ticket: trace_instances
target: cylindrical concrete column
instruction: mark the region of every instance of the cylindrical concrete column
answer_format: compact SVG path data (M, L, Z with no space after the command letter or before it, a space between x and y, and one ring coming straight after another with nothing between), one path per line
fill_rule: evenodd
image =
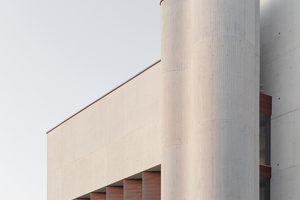
M191 12L189 4L190 0L164 0L161 4L161 9L162 18L161 22L162 38L162 55L161 59L163 71L162 80L162 123L161 127L162 133L163 156L162 161L162 178L161 182L162 192L162 199L171 200L180 200L187 199L188 191L188 187L187 183L188 179L188 144L191 121L191 85L190 50L190 22L191 24L190 16Z
M162 84L162 139L163 143L162 174L162 200L201 199L205 200L234 199L253 200L258 198L258 157L258 106L258 71L256 46L258 38L256 9L258 1L246 0L165 0L161 3L162 23L162 65L163 69Z

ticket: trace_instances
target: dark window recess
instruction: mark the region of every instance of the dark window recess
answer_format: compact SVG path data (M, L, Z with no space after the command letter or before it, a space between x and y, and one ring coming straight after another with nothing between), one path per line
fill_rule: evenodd
M271 167L271 127L272 101L272 97L264 94L260 94L260 115L259 120L260 124L259 131L259 150L260 176L260 200L270 200L270 189Z

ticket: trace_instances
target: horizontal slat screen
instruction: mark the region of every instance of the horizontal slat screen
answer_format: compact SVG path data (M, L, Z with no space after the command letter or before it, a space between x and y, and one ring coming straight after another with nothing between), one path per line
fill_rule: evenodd
M160 200L161 198L161 173L159 172L143 172L143 200Z
M142 200L142 180L123 180L124 194L124 200Z
M90 196L90 200L106 200L106 193L91 193Z
M269 178L271 178L271 167L270 166L260 165L260 177Z
M109 200L123 200L123 187L106 187L106 199Z
M260 112L264 114L271 115L272 113L272 97L264 94L260 93Z

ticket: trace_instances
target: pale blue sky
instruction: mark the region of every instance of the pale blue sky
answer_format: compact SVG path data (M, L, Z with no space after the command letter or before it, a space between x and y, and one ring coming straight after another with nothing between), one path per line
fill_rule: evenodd
M0 0L0 126L0 199L23 200L41 200L46 199L46 132L70 116L150 65L160 59L160 11L159 0L84 0Z

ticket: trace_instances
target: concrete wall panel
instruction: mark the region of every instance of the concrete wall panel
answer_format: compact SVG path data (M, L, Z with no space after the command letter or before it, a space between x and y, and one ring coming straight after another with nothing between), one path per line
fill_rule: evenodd
M59 127L56 131L56 132L50 135L48 135L47 140L47 170L48 174L52 173L62 168L62 145L68 145L62 143L62 129Z
M62 174L63 178L62 185L62 199L74 199L83 195L82 192L87 190L91 187L91 183L90 179L91 175L91 161L90 157L86 156L73 162L69 164L62 168Z
M161 71L160 62L111 93L88 107L48 133L48 191L52 194L48 196L48 200L67 200L74 199L86 194L133 175L158 165L161 163L161 153L160 134L158 130L160 109L160 93ZM56 189L60 186L60 190Z
M91 166L90 171L91 169L90 179L92 191L93 191L99 188L99 186L104 185L106 184L108 180L107 175L108 171L108 167L107 163L108 157L109 156L107 148L102 148L100 149L95 151L90 154L90 158L91 160L90 162Z
M271 128L272 132L271 143L272 144L271 149L272 154L271 155L271 160L272 172L275 173L282 170L300 165L300 158L299 154L300 150L300 136L299 132L300 128L300 110L289 113L281 117L272 120Z
M299 191L300 186L299 182L300 176L300 167L298 164L297 166L289 168L287 168L279 172L272 173L271 184L271 199L274 200L284 200L282 199L298 200L300 195L300 189Z
M273 113L271 123L271 165L272 169L271 188L271 200L292 199L300 199L299 186L300 182L299 173L300 160L298 155L299 151L300 137L299 135L300 131L299 121L300 97L299 87L300 83L300 69L299 65L300 61L300 28L299 24L300 16L299 10L300 6L300 1L296 0L263 0L261 3L261 75L260 79L264 92L273 97Z
M285 114L292 111L300 108L300 95L299 91L300 79L300 69L299 65L300 61L300 48L298 48L293 51L287 54L282 55L280 58L274 60L267 64L261 66L261 82L264 86L265 93L273 97L273 107L272 118L276 118Z
M55 170L49 173L48 172L47 183L47 199L63 200L62 194L63 189L62 170L60 169L56 170Z

